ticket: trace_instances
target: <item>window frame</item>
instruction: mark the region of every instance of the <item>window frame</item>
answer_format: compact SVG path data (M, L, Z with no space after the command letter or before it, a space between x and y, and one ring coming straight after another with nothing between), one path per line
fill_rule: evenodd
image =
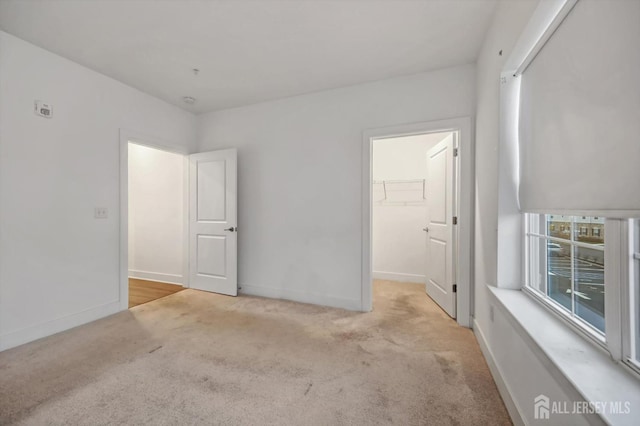
M629 256L626 271L628 275L629 284L622 293L622 300L628 302L622 304L621 315L623 319L621 329L622 333L621 352L623 362L638 375L640 375L640 219L631 219L628 224L628 240L627 244Z
M575 241L575 236L570 227L568 240L547 235L548 229L544 228L543 233L532 230L533 217L537 217L539 227L544 222L546 214L557 214L553 212L545 213L523 213L523 293L527 294L570 327L602 350L606 351L617 362L625 366L636 375L640 375L640 305L634 302L640 301L640 219L605 218L604 228L605 242L604 251L605 261L604 265L605 295L605 332L603 333L547 295L547 280L543 292L531 283L532 269L540 270L540 259L532 258L530 241L533 237L544 243L553 242L570 244L573 257L575 247L581 247L581 243ZM565 216L582 216L576 213L572 214L565 212ZM572 219L574 232L577 223Z

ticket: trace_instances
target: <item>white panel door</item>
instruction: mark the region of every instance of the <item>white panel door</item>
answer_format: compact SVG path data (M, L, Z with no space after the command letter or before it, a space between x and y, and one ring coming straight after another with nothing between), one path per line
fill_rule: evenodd
M456 318L456 294L454 290L455 275L454 254L454 231L453 227L454 205L454 186L455 166L454 151L456 134L453 133L430 150L427 155L427 178L426 182L427 214L427 228L425 228L427 238L427 252L426 293L452 317Z
M190 155L189 190L189 271L191 288L235 296L237 293L237 150L229 149Z

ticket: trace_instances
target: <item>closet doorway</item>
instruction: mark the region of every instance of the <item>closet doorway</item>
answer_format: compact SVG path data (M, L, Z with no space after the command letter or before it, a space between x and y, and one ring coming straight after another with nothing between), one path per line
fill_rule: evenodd
M396 309L411 309L410 299L413 303L421 298L427 303L435 303L448 315L457 320L460 325L469 326L471 311L471 262L473 155L470 140L470 124L468 119L455 119L440 122L411 125L365 132L365 181L369 183L363 197L363 311L375 309L375 303L393 303Z
M451 290L453 268L447 268L453 258L453 233L452 224L447 222L447 200L451 204L453 168L452 154L455 132L444 132L395 137L376 140L373 146L373 178L372 237L374 291L378 290L383 294L407 292L425 287L426 293L444 309L450 316L455 317L455 293Z

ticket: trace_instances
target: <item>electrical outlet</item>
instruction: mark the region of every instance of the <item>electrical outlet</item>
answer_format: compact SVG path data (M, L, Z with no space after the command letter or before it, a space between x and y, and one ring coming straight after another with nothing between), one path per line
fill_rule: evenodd
M108 209L105 207L96 207L94 211L94 218L99 219L104 219L108 218Z

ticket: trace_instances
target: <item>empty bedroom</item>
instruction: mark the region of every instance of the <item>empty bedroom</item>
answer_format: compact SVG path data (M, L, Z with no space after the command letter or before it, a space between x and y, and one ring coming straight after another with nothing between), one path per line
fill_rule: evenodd
M640 191L640 0L0 0L0 425L212 424L217 425L637 425L640 414Z

